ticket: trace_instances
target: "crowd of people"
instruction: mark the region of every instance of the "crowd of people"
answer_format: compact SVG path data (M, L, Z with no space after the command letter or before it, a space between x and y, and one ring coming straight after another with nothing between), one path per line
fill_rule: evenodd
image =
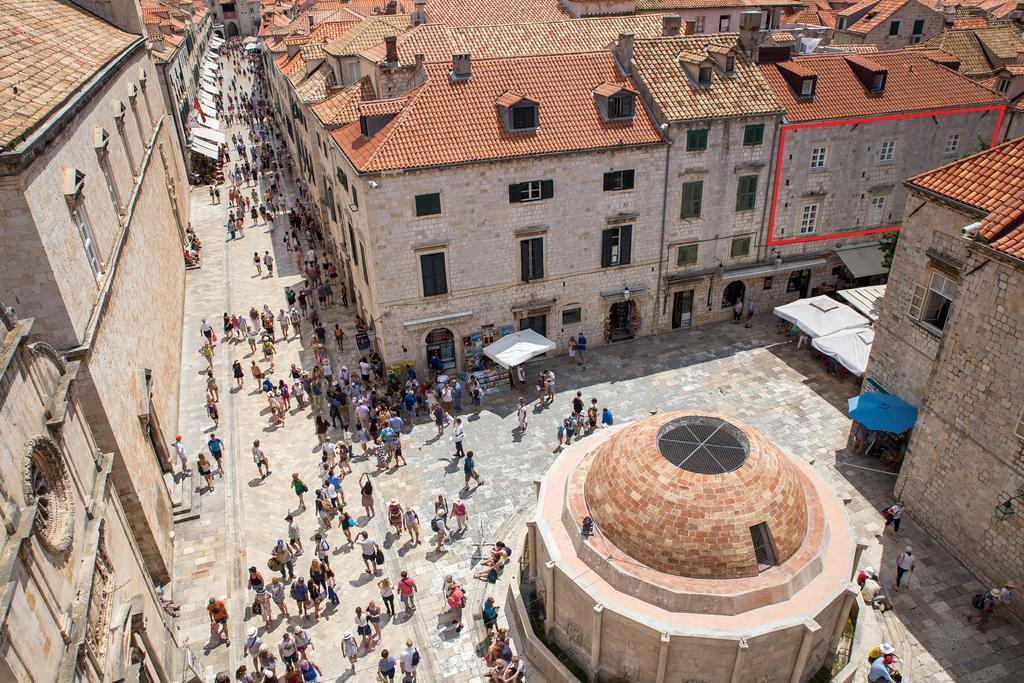
M314 482L298 472L277 474L265 439L252 440L253 465L260 484L278 482L296 497L297 507L285 517L281 538L267 551L266 566L273 574L268 582L259 564L248 567L249 616L263 626L249 626L244 648L250 659L238 665L233 678L240 681L315 681L324 673L312 654L328 645L315 646L305 625L342 610L342 596L331 560L335 543L359 550L366 573L375 581L381 597L349 606L353 624L341 637L337 650L354 671L359 660L378 651L388 619L396 614L396 592L406 613L415 611L418 586L407 570L386 572L384 551L370 528L379 511L386 516L388 540L402 541L409 547L422 544L424 532L415 506L392 499L379 507L374 478L367 471L356 477L352 462L365 462L382 475L407 464L403 444L411 425L421 419L432 420L441 436L449 429L455 460L462 460L466 486L485 483L476 470L476 454L462 447L467 434L459 413L466 393L479 413L484 392L474 378L467 383L440 370L421 380L413 369L387 369L380 355L368 350L351 369L335 360L345 351L346 334L338 323L332 331L323 318L329 307L349 305L348 291L326 249L321 229L306 203L302 180L291 176L290 157L274 123L264 90L261 62L230 40L222 52L236 77L226 80L221 116L239 127L220 151L225 165L225 186L210 186L210 203L219 204L226 193L227 239L245 239L245 229L262 225L285 246L303 280L284 289L281 304L255 303L245 312L222 311L219 330L209 317L200 322L201 354L206 361L206 410L215 430L219 427L221 394L216 362L218 352L230 355L231 384L236 392L250 388L266 397L269 432L298 416L310 416L317 443L317 474ZM469 530L469 502L462 497L452 504L440 494L429 522L436 552L443 553ZM484 663L486 675L493 681L521 680L525 665L511 654L509 637L486 618L495 609L491 598L483 613L491 643ZM399 653L380 648L376 669L383 680L415 681L421 654L410 639ZM200 493L215 491L215 478L225 476L225 443L214 431L194 462L203 483ZM444 611L454 635L462 632L466 590L450 575L444 582ZM214 595L207 604L213 642L230 644L227 605ZM510 559L512 549L499 541L475 576L493 584ZM256 249L251 257L255 278L274 278L276 262L272 251ZM296 342L312 352L308 364L278 362L280 352ZM173 443L184 475L191 475L192 464L180 434ZM278 619L290 625L275 645L265 640ZM345 478L355 479L359 506L348 507ZM301 528L306 511L312 511L316 529L311 536ZM298 188L298 201L288 202L285 184ZM368 329L365 319L355 314L356 332ZM333 645L316 659L334 662ZM199 242L190 229L191 246Z

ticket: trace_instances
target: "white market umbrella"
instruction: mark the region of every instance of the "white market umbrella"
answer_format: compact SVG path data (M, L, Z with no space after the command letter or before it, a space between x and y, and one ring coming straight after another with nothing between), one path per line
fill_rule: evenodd
M505 367L510 367L518 365L532 358L555 348L557 344L529 328L503 337L497 341L483 349L483 353L499 364Z
M870 325L870 321L851 308L826 296L820 296L799 300L774 308L774 314L794 324L812 338L828 335L842 330Z
M875 334L872 328L865 327L861 328L851 328L820 337L811 340L812 346L828 356L835 359L845 367L853 374L859 376L863 374L866 369Z

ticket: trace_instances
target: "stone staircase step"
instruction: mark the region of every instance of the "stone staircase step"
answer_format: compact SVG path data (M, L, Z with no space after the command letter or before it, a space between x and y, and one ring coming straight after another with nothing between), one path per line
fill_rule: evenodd
M181 490L180 506L175 508L173 512L173 522L176 524L197 519L200 517L200 503L201 499L195 495L197 471L194 467L191 475L181 478L179 482Z

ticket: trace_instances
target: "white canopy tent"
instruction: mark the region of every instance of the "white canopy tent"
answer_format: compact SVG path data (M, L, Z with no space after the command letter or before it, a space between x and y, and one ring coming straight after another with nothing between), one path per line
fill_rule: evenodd
M191 127L190 131L192 135L214 144L215 145L224 144L226 141L226 135L223 133L204 126Z
M845 367L853 374L859 376L863 374L866 369L875 333L873 329L865 327L847 329L824 336L811 339L812 346L826 355L835 359Z
M211 57L207 56L207 58L204 64L204 69L211 69L215 71L219 69L217 62Z
M216 112L216 104L212 97L204 92L200 94L200 102L201 108L204 108L204 115L206 112L206 108Z
M504 367L510 367L518 365L532 358L555 348L556 344L545 337L530 329L526 329L503 337L497 341L483 349L483 353Z
M219 86L210 83L206 80L201 81L201 90L205 93L214 96L219 95L221 92Z
M208 157L214 160L218 160L218 150L216 145L194 136L190 141L189 145L192 150L198 153Z
M203 75L208 77L212 79L217 79L217 70L209 66L205 66L203 70Z
M842 330L867 326L870 321L849 307L826 296L819 296L805 299L801 299L774 309L775 315L795 324L803 331L812 338L822 337Z
M844 290L839 290L835 293L857 311L873 321L878 320L887 285L876 285Z

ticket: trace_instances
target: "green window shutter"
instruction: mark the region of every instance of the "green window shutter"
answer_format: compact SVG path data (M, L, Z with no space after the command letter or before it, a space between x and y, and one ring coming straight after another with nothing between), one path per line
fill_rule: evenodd
M513 183L508 186L509 196L509 203L519 203L521 198L521 187L519 183Z
M622 181L623 189L634 189L635 172L632 168L628 170L622 171Z
M921 19L914 20L912 35L922 35L924 31L925 20Z
M736 211L747 211L755 208L758 176L741 176L738 180L736 202Z
M541 180L541 198L544 199L553 198L553 180L547 179L549 180Z
M764 132L764 124L756 124L754 125L749 125L744 127L743 146L754 146L763 144Z
M703 181L692 182L684 183L682 187L682 201L681 218L688 218L699 217L701 213Z
M686 151L699 151L707 148L708 138L708 129L691 129L687 133Z
M614 228L602 230L602 240L601 263L601 267L609 267L611 263L612 239L613 241Z
M608 172L603 174L603 191L610 191L615 189L615 185L614 181L616 172Z
M532 262L532 274L534 279L542 279L544 276L543 253L543 238L536 238L530 241L532 244L531 250Z
M522 240L520 243L521 278L521 280L525 282L530 280L530 240Z

